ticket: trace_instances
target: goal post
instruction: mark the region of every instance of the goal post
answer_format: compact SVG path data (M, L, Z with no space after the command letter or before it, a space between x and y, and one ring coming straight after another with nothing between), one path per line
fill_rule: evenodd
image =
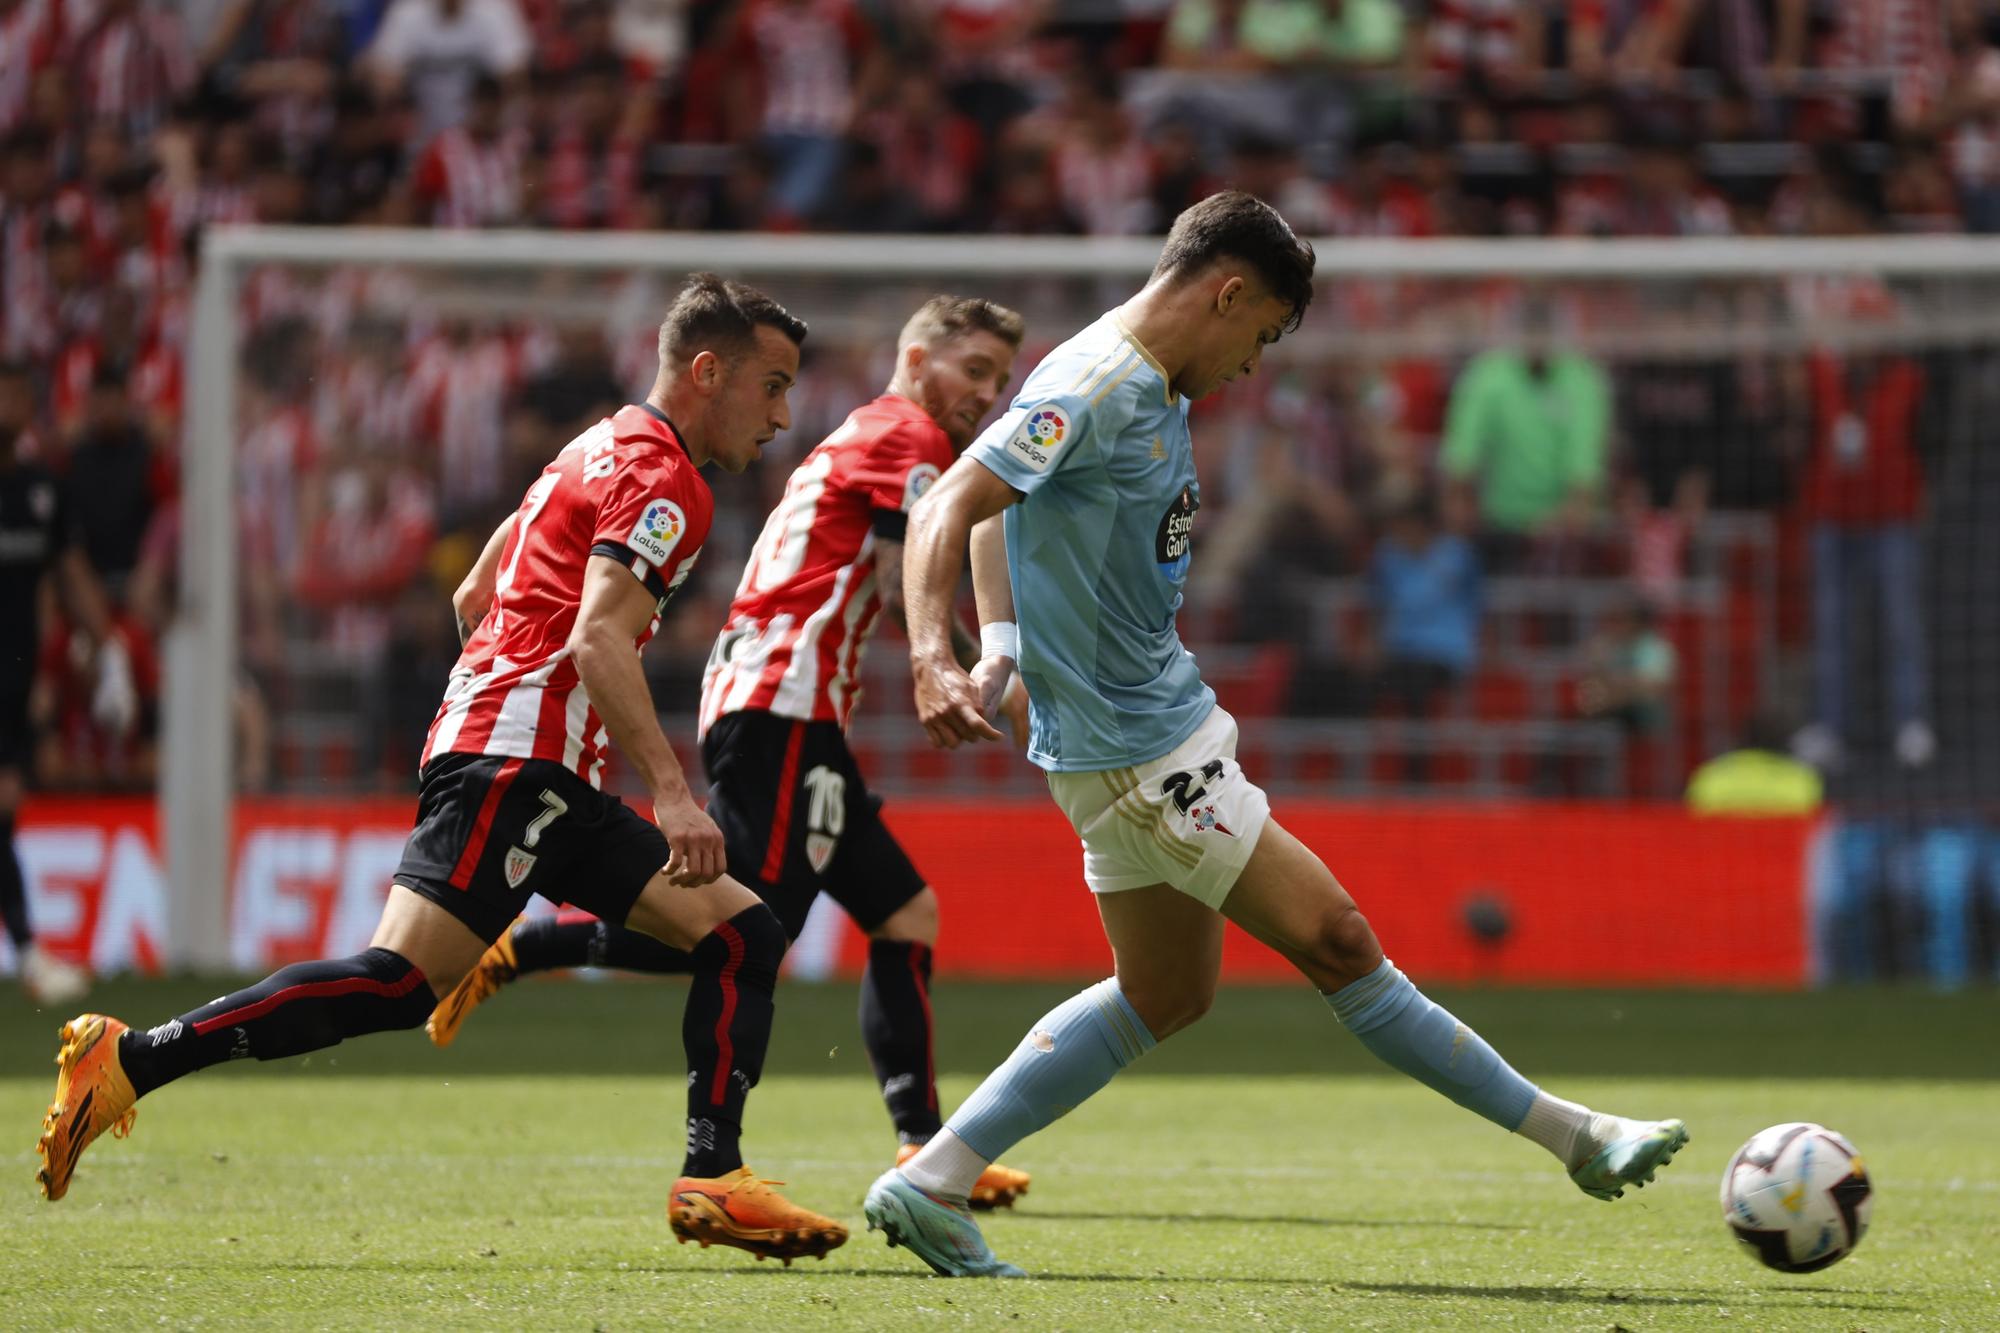
M229 965L227 899L237 781L232 740L241 670L243 548L239 486L245 363L263 330L250 306L260 274L285 273L307 288L340 273L392 273L412 289L397 318L430 317L430 310L504 311L511 324L532 326L545 308L564 318L659 319L659 308L612 310L618 281L649 276L656 296L689 271L710 270L764 284L816 326L807 352L863 359L892 335L914 296L935 289L971 289L1029 311L1036 355L1130 292L1154 266L1159 239L795 236L222 227L206 231L189 336L189 425L182 465L178 615L166 648L160 805L169 881L168 962L208 970ZM1308 399L1356 359L1424 358L1454 365L1506 336L1521 289L1542 288L1585 311L1570 331L1584 349L1602 360L1701 358L1820 345L1896 349L2000 347L2000 240L1925 237L1810 240L1438 241L1319 240L1317 306L1301 331L1280 344L1266 364L1310 369L1299 380ZM1389 741L1360 724L1334 723L1324 732L1267 726L1262 742L1298 783L1317 782L1298 736L1322 745L1501 746L1461 716L1436 731ZM1899 295L1894 311L1857 316L1837 302L1818 309L1804 291L1847 283L1880 283ZM1562 592L1524 578L1502 590L1526 625ZM1353 587L1325 592L1327 625L1355 613ZM1720 313L1703 303L1714 292L1767 292L1770 301L1738 301ZM1694 739L1706 747L1733 729L1726 706ZM1730 669L1742 645L1719 646L1702 688ZM1499 774L1513 761L1497 749L1473 755ZM1326 780L1327 791L1353 790L1351 775ZM1598 753L1579 731L1578 754ZM1721 584L1689 597L1729 595Z

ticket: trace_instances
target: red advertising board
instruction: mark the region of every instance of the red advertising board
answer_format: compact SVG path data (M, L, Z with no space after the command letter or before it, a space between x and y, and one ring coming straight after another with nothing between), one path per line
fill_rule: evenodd
M1280 802L1277 817L1329 864L1359 902L1400 967L1425 980L1535 984L1676 984L1794 986L1806 980L1805 882L1810 819L1704 819L1664 806L1366 804ZM887 817L941 897L945 918L936 965L942 975L1083 977L1104 975L1111 965L1090 895L1081 884L1078 839L1053 805L1041 801L979 802L893 801ZM239 806L228 897L230 959L245 972L365 948L414 807L407 799L337 802L246 801ZM155 807L144 799L37 799L23 810L18 841L39 932L49 948L103 970L157 971L166 960L167 878ZM809 975L858 972L865 950L836 909L820 913L794 951L793 971ZM1262 946L1233 930L1225 950L1225 973L1236 980L1289 979L1291 969ZM1483 941L1468 926L1467 906L1477 901L1508 926L1502 938Z

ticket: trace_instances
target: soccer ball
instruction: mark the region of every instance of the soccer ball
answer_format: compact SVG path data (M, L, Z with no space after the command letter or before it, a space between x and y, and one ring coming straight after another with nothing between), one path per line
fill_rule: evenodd
M1757 1133L1738 1150L1724 1172L1720 1194L1724 1219L1739 1242L1767 1267L1790 1273L1810 1273L1826 1268L1844 1257L1864 1238L1872 1206L1872 1185L1856 1149L1843 1136L1818 1124L1801 1122L1776 1125Z

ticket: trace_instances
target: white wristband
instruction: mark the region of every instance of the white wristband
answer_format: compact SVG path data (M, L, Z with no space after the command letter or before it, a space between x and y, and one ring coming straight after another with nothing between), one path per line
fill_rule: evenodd
M989 622L981 626L981 652L983 657L1004 657L1018 662L1019 636L1017 623L1010 621Z

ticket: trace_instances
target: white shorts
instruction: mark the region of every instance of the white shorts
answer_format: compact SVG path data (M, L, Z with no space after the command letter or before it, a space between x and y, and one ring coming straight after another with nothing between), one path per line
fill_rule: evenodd
M1267 795L1244 775L1235 758L1239 732L1232 716L1217 706L1188 739L1167 755L1133 768L1048 774L1052 794L1082 839L1085 880L1093 893L1110 893L1165 883L1212 908L1220 908L1250 857L1270 813Z

